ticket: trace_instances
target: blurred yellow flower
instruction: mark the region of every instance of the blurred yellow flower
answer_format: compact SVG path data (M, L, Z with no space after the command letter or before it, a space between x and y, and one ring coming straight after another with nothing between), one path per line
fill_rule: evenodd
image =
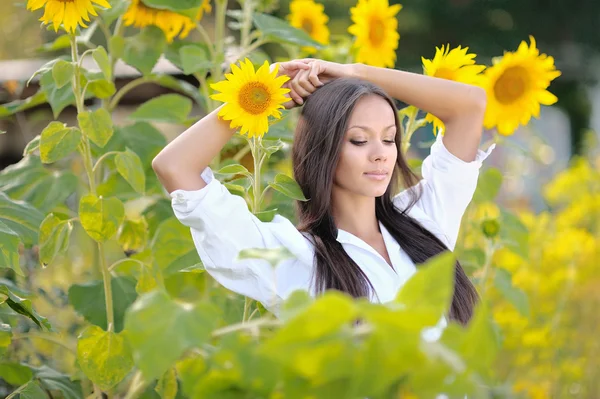
M212 99L225 102L218 115L223 119L231 121L230 128L241 127L240 134L246 134L251 137L264 135L268 130L268 116L280 118L281 114L279 110L284 108L283 104L290 99L283 96L291 90L281 87L290 78L285 75L277 77L279 64L270 72L267 60L256 72L250 60L246 58L244 62L240 62L241 68L234 64L231 65L232 73L224 74L227 79L210 85L213 89L222 92L211 96Z
M483 75L480 74L486 67L483 65L476 65L475 60L476 54L471 53L467 53L468 47L463 48L459 47L450 50L449 44L447 47L436 48L435 57L431 60L422 58L424 74L430 76L446 79L463 83L483 86ZM426 116L426 121L434 123L434 136L439 133L444 134L444 124L440 119L429 113Z
M128 9L123 16L123 20L126 26L134 26L138 28L142 28L152 25L156 26L164 32L168 42L172 42L176 36L183 38L187 37L190 31L195 28L197 22L201 20L205 12L209 13L212 9L210 4L210 0L204 0L194 20L188 17L169 10L158 9L147 6L140 0L132 0Z
M58 31L61 22L68 33L75 33L77 26L87 27L84 21L90 21L89 15L97 16L97 12L94 8L94 4L107 8L112 8L107 0L28 0L26 9L34 11L39 9L45 6L44 13L40 20L47 24L52 23L55 31Z
M358 0L358 4L350 10L353 25L348 28L348 32L355 36L355 41L353 46L357 51L356 62L367 64L380 67L394 67L396 59L396 51L400 36L397 31L397 23L396 14L401 10L402 5L398 4L390 6L387 0Z
M532 116L538 118L540 111L540 105L551 105L557 101L557 97L546 90L552 80L561 75L561 72L555 69L553 57L544 54L540 54L534 38L530 36L531 45L522 41L516 52L507 52L501 57L493 58L493 66L489 67L485 73L486 81L485 85L488 99L484 125L487 128L497 127L498 133L505 135L512 135L520 124L525 125L529 122Z
M312 39L324 45L329 44L329 40L330 32L327 26L329 18L324 12L324 5L316 3L312 0L293 0L290 4L290 10L291 14L287 16L291 26L301 29L308 33ZM301 49L308 53L314 52L315 48L306 46Z

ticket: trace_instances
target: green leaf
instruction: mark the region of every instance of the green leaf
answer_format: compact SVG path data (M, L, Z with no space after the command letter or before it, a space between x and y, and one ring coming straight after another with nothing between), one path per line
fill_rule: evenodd
M405 309L413 311L420 310L430 312L433 316L431 322L436 323L450 307L451 302L454 291L454 282L455 258L452 252L446 251L428 260L425 264L419 265L415 274L411 276L398 293L394 302L401 305L401 309Z
M0 362L0 377L8 383L8 384L18 386L26 384L30 380L33 378L33 374L30 368L21 364L6 361L4 362Z
M500 227L500 238L502 243L507 247L525 259L529 259L529 230L520 220L517 216L501 208Z
M4 355L4 351L11 344L12 336L12 330L10 324L5 324L0 322L0 355ZM2 366L2 363L0 363L0 378L3 378L1 370ZM18 385L17 383L12 385Z
M280 173L281 174L276 175L274 182L269 183L269 186L285 195L290 198L303 201L307 201L300 187L294 179L284 174Z
M41 89L45 94L45 96L52 109L54 118L57 119L62 111L68 106L75 104L75 97L71 85L66 85L61 88L57 87L51 71L46 73L41 77L40 82Z
M237 195L242 197L243 198L245 197L246 191L244 187L242 186L230 183L223 183L223 184L228 190L231 194Z
M126 46L125 39L121 36L114 36L110 39L109 44L109 48L111 49L111 53L114 59L120 59L122 58L125 51L125 44Z
M69 127L62 123L61 122L53 121L42 131L40 142L40 157L43 163L53 163L63 158L68 155L76 149L81 140L81 133L77 128Z
M115 139L118 143L117 150L125 151L128 147L138 154L143 165L150 165L153 158L166 146L167 142L163 134L158 130L148 123L144 122L139 122L131 125L116 128Z
M18 389L12 394L7 397L7 399L12 399L18 391L19 399L47 399L48 397L46 393L40 386L38 382L33 380L28 382L25 386Z
M503 178L501 171L496 168L491 167L484 170L479 177L477 187L473 197L473 200L477 202L493 201L497 195L499 191L502 184Z
M35 378L39 380L44 388L51 391L59 391L65 399L80 399L84 397L81 388L80 382L76 380L72 381L70 376L65 374L60 373L45 365L38 368L32 367L31 368L34 373Z
M231 175L242 174L246 176L251 178L252 174L247 170L247 168L240 164L232 164L224 167L217 171L216 173L224 175Z
M26 246L30 246L38 242L38 229L41 223L44 218L43 214L26 202L14 200L8 197L4 192L0 192L0 222L2 222L11 230L17 233L22 241Z
M304 46L310 46L319 49L323 48L323 45L314 40L303 30L292 27L289 23L282 19L263 13L253 13L253 19L254 23L257 28L262 31L263 35L267 36L271 40L283 43L289 43Z
M50 212L55 206L64 202L66 198L76 192L78 181L77 177L69 170L59 171L52 171L44 167L39 158L35 156L27 156L20 161L6 168L0 174L0 190L15 199L23 200L44 213Z
M164 50L166 43L166 38L162 30L155 26L147 26L139 34L125 39L125 46L123 56L123 60L128 64L140 71L144 75L149 75Z
M351 372L350 356L352 352L349 343L344 341L341 331L357 318L358 312L350 296L338 291L332 291L326 293L290 320L276 332L269 340L265 340L258 349L258 353L288 368L301 377L322 383Z
M29 318L40 328L45 328L50 331L52 331L52 327L46 318L39 315L33 308L29 299L22 298L13 293L6 285L0 285L0 299L16 312ZM1 299L3 294L6 299Z
M186 120L192 108L192 103L190 99L177 94L165 94L150 100L141 105L137 110L130 115L130 119L137 121L144 121L149 122L154 121L159 122L182 123Z
M276 248L250 248L244 249L239 252L237 256L237 260L250 259L262 259L269 263L274 269L281 261L288 259L295 258L295 256L285 247L281 246Z
M51 60L46 63L39 68L29 79L26 84L28 87L30 83L36 76L40 75L44 75L52 71L53 66L58 62L62 60L62 61L66 61L67 60L66 56L62 56Z
M88 283L72 285L69 289L68 295L69 301L77 313L84 317L86 321L105 330L108 330L107 321L104 288L103 281L93 281ZM111 279L111 285L113 297L114 317L115 324L114 331L119 333L123 328L123 322L125 311L134 302L137 297L135 286L135 280L127 277L116 277Z
M4 104L0 105L0 118L4 118L14 114L37 106L46 103L47 99L45 91L39 90L33 95L23 100L17 100Z
M108 54L106 50L103 46L99 46L93 50L92 55L93 58L96 62L103 74L107 81L112 81L111 70L111 66L109 60Z
M475 308L474 314L466 329L465 333L460 336L455 331L456 326L452 325L443 333L440 342L457 351L467 365L483 375L490 374L490 370L499 348L499 343L494 328L493 321L490 316L487 306L484 302L479 302Z
M157 384L154 390L160 395L161 399L175 399L177 395L178 388L177 379L176 373L174 368L171 368L162 375Z
M69 240L72 229L72 222L67 220L61 220L51 213L45 218L40 227L39 238L39 257L40 261L44 267L50 264L56 255L67 252L69 244Z
M117 170L131 185L137 192L143 195L145 191L145 176L142 163L138 155L131 150L127 149L126 151L118 153L115 158L115 162Z
M201 262L199 256L192 240L189 228L185 226L175 218L172 217L161 223L157 230L151 245L154 261L159 269L161 269L166 276Z
M201 108L206 109L206 100L197 88L189 83L182 80L169 75L161 75L154 78L156 83L164 87L177 91L186 95L193 99Z
M129 251L133 250L138 251L144 249L148 239L148 226L144 218L136 221L127 219L124 221L119 230L117 238L124 251Z
M116 93L116 88L114 83L105 79L96 79L88 81L87 92L91 93L95 96L101 99L106 99L112 96Z
M78 114L78 119L80 127L84 135L86 135L93 143L103 148L113 135L113 125L110 113L105 108L100 108L92 112L85 111Z
M275 140L263 139L262 143L264 150L267 155L267 157L269 157L274 153L280 150L284 145L283 141L279 139Z
M39 48L35 50L42 51L53 51L65 49L70 47L71 45L70 39L68 34L58 36L53 42L44 44Z
M111 331L107 332L96 326L88 326L78 337L77 352L77 359L82 370L89 379L105 391L109 390L122 381L133 367L133 359L131 350L128 344L122 335Z
M204 0L179 0L175 2L168 0L143 0L142 2L146 5L154 8L175 11L181 11L200 7Z
M208 340L212 331L217 326L219 315L218 309L210 303L202 303L194 304L173 301L167 294L161 291L154 291L140 297L128 311L125 318L125 325L128 339L134 349L134 357L136 365L142 372L146 379L158 378L174 365L175 361L189 348L200 347Z
M106 26L111 26L112 23L118 19L121 15L125 13L129 5L129 1L121 0L111 0L110 4L112 8L100 10L100 14L101 18L105 21ZM116 37L123 38L120 36L115 36L112 38L118 38Z
M74 71L74 67L72 63L64 60L59 60L52 66L52 75L55 82L57 88L61 88L70 83L73 77Z
M205 71L213 67L213 63L210 57L209 51L206 45L187 45L182 47L179 51L182 66L185 74L192 74L201 71Z
M83 227L90 237L99 242L104 242L111 238L117 231L124 218L124 207L121 201L114 197L108 198L96 197L92 193L81 198L79 206L79 215L81 223Z
M0 220L0 268L10 268L23 277L24 275L20 267L19 246L21 241L18 234L9 228L9 227Z
M523 316L528 317L530 316L530 311L528 298L525 292L512 284L512 277L510 272L501 268L495 268L495 276L494 285L502 294Z

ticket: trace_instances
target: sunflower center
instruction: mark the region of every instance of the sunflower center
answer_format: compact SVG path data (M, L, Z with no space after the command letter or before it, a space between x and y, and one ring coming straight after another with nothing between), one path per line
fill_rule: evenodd
M494 92L495 96L500 103L509 104L517 100L524 94L528 87L529 77L527 71L522 67L516 66L514 67L507 68L494 85Z
M302 29L308 33L311 34L313 30L313 23L310 19L306 18L302 21Z
M377 18L372 18L369 27L369 38L370 42L374 45L380 45L384 41L385 35L385 25L381 19Z
M271 97L267 88L262 82L247 82L241 89L239 93L238 100L241 107L250 114L257 115L263 113L269 106Z
M454 71L448 68L439 68L435 73L435 77L444 79L453 80L454 80Z

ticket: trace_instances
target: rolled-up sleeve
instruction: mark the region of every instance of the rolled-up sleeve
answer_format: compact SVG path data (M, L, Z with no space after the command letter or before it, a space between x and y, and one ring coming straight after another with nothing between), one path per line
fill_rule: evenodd
M466 162L452 154L445 146L442 139L442 135L437 135L436 139L430 150L430 154L423 160L421 173L423 178L419 183L422 194L415 206L417 207L435 223L443 235L450 250L454 250L462 218L466 209L473 197L478 182L479 172L483 162L491 153L495 147L493 143L486 152L478 149L476 159L470 162ZM409 191L405 190L394 198L394 203L400 206L406 202Z
M293 253L297 253L304 243L304 238L289 220L277 214L272 222L263 222L250 212L244 199L229 192L226 187L215 178L211 169L207 166L200 176L208 184L201 189L193 191L176 190L171 193L172 205L175 215L181 223L190 227L196 248L207 272L226 288L259 301L270 311L277 313L276 307L295 284L300 288L305 285L302 273L295 275L293 268L273 269L267 261L260 259L249 259L237 260L236 257L241 250L249 248L276 248L284 245Z

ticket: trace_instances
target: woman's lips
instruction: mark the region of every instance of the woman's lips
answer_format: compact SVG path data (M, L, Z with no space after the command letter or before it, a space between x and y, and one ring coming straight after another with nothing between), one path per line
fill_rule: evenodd
M371 179L378 180L382 180L386 179L387 175L387 173L365 173L365 177L366 176Z

